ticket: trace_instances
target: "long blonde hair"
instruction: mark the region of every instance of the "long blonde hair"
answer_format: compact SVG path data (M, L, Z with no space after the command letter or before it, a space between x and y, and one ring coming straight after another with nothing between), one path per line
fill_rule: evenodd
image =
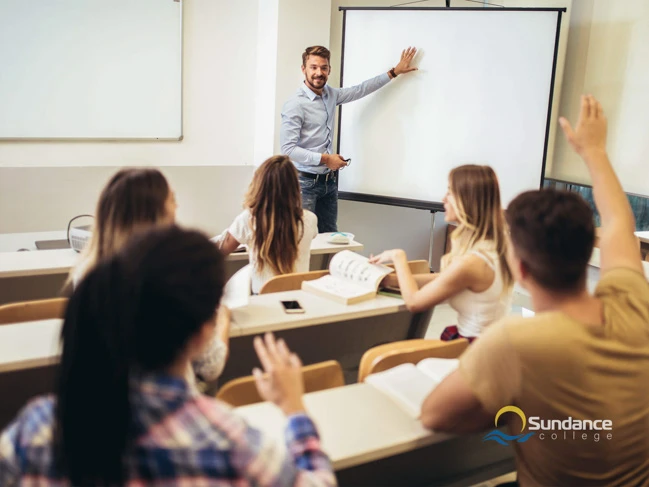
M91 240L84 250L80 261L71 275L69 281L76 277L80 271L84 274L93 268L99 260L111 256L118 251L135 232L147 229L163 221L166 217L166 202L170 192L170 188L163 174L155 168L127 168L119 171L113 176L101 192L97 206Z
M249 209L252 217L251 224L254 236L254 247L257 253L257 266L260 271L268 267L276 274L293 273L298 253L298 245L304 233L303 214L299 182L296 169L287 156L273 156L265 161L256 171L246 196L244 206Z
M507 262L507 249L506 224L501 203L499 185L496 174L490 166L482 165L462 165L453 169L449 176L449 190L454 197L454 209L458 222L458 226L453 232L451 238L451 251L442 258L442 271L457 257L462 256L473 250L478 251L494 251L498 257L498 263L501 273L505 290L509 290L513 284L513 278Z

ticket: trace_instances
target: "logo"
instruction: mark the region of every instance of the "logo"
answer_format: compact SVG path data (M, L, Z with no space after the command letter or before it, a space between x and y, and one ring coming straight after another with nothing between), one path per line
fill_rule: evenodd
M564 419L542 419L538 416L530 416L529 420L528 433L523 433L528 422L526 416L520 408L512 405L508 405L500 409L495 416L495 425L498 429L498 420L504 413L515 413L521 420L521 434L512 436L503 433L497 429L490 432L483 437L483 441L494 441L506 447L511 442L524 443L539 430L538 440L542 441L547 440L577 440L598 442L603 439L612 440L613 421L609 419L598 419L594 420L573 418L571 415Z
M495 425L498 429L498 421L501 416L506 413L513 413L519 416L522 423L521 430L521 434L512 436L506 434L497 429L490 432L483 438L483 441L494 441L506 447L511 441L515 441L519 443L525 443L530 437L534 435L534 432L528 432L527 434L523 434L527 421L526 415L524 413L521 409L515 406L510 405L502 408L498 411L495 417Z

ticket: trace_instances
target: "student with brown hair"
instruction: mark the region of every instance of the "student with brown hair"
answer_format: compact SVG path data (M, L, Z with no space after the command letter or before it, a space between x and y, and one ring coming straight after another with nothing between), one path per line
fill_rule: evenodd
M255 172L244 202L244 211L237 216L231 226L216 239L216 243L226 255L232 252L241 244L247 245L250 252L250 263L253 269L252 282L252 293L258 293L263 284L273 276L295 272L307 272L309 269L311 241L317 236L317 217L310 211L302 208L297 172L290 160L287 156L273 156L265 161Z
M242 486L331 486L337 484L329 460L321 449L317 430L306 413L302 399L304 390L300 359L281 340L277 341L269 334L253 343L265 373L256 368L254 372L259 396L274 403L286 417L285 432L286 449L251 427L225 403L202 395L185 381L185 370L211 341L215 332L214 315L220 301L225 281L224 257L204 235L170 226L151 230L130 240L120 251L97 263L79 284L69 301L61 334L63 348L56 394L32 400L0 436L0 485L7 487L22 485L57 486L231 485Z
M126 168L118 171L109 181L102 191L98 200L91 240L83 252L79 264L72 269L69 280L75 286L99 261L112 255L120 250L134 234L159 226L174 224L177 206L175 195L164 175L156 168ZM223 370L227 358L230 326L230 313L226 306L221 306L218 318L217 335L201 356L197 357L193 365L193 372L205 381L215 381ZM188 378L193 378L192 370L188 370Z
M399 249L389 250L369 259L374 263L393 262L397 273L384 279L384 284L399 288L409 310L416 312L431 308L446 300L458 313L458 324L444 329L442 340L465 338L472 341L481 334L485 327L506 315L510 309L513 280L506 259L507 248L504 217L501 204L498 179L490 166L464 165L452 170L449 176L449 188L444 200L445 220L459 223L451 239L451 251L442 258L442 272L435 274L413 275L408 266L405 252Z
M587 267L595 239L593 214L586 202L577 194L547 189L522 193L510 203L506 214L511 236L510 263L516 280L530 292L536 315L530 318L511 317L494 324L461 358L459 369L448 377L425 400L421 418L424 425L434 430L461 433L484 431L492 426L501 408L514 405L522 413L503 415L513 435L532 434L525 442L515 442L519 485L589 485L614 486L649 485L649 290L634 233L635 224L630 205L609 161L606 150L607 123L600 104L590 95L581 100L581 113L575 129L563 117L560 122L567 139L586 164L592 179L595 202L602 222L600 237L601 277L593 296L586 290Z

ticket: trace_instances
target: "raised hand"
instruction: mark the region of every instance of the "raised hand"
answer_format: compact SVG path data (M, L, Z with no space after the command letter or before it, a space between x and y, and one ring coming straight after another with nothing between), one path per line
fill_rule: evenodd
M584 156L590 153L606 153L607 121L600 103L591 95L583 95L581 98L581 109L578 121L574 130L569 121L562 116L559 120L560 125L567 139L577 153Z
M399 62L394 68L394 70L397 75L414 71L419 68L411 66L411 64L417 51L416 47L409 47L402 51L401 57Z
M258 392L263 399L274 403L287 415L303 412L304 406L302 399L304 387L300 360L296 354L291 353L283 339L276 341L272 333L267 333L263 340L259 337L254 338L254 347L265 372L256 367L253 372Z

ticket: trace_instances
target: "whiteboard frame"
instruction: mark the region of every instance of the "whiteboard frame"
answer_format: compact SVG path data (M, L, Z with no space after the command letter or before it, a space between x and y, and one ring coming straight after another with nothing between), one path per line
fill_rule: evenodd
M183 83L184 77L184 33L183 29L184 7L184 0L172 0L179 3L180 19L180 57L179 61L180 67L180 88L181 92L180 103L180 135L177 137L89 137L0 137L0 142L34 142L38 143L43 142L91 142L95 141L108 142L131 142L172 141L182 141L184 137L184 87Z
M356 11L362 10L409 11L417 10L434 11L470 11L491 12L516 11L557 12L557 21L549 97L544 145L539 189L543 188L547 158L555 84L562 14L568 10L564 7L546 8L540 7L536 8L512 7L495 8L475 7L350 7L340 6L338 10L343 12L341 53L340 84L342 88L343 81L345 49L346 13L349 9ZM363 193L340 191L337 198L344 200L403 207L432 211L444 211L442 202L411 199ZM342 122L343 105L339 105L336 147L339 152Z

